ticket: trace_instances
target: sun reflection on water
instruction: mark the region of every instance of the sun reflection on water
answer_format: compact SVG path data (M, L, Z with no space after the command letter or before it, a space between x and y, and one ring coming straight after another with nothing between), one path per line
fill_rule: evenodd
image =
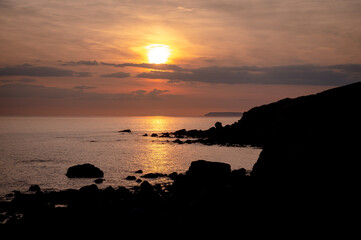
M148 154L148 157L144 160L143 164L145 169L150 172L155 173L169 173L172 169L174 165L174 163L171 157L170 156L170 147L169 145L160 143L161 142L150 141L146 146Z
M165 132L170 131L169 126L170 125L171 125L172 118L167 117L163 116L149 116L151 117L147 117L144 119L146 123L148 129L152 129L153 132L157 133L161 133Z
M147 153L147 156L140 165L143 165L143 169L148 172L157 173L170 173L173 169L175 164L173 161L175 160L170 156L177 150L171 145L165 144L166 138L158 139L160 138L149 138L147 142L144 147ZM171 131L170 126L173 119L168 117L162 116L153 116L151 117L146 117L145 119L148 129L152 129L152 133L156 133L158 134Z

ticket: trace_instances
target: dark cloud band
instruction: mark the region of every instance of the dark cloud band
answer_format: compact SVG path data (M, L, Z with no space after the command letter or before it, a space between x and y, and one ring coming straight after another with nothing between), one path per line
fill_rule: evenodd
M27 64L22 64L24 65L20 65L9 67L0 68L0 76L19 76L40 77L86 77L92 75L88 72L78 72L70 70L50 67L42 66L35 66Z
M182 71L163 71L155 70L138 74L137 77L141 78L156 79L165 79L172 81L197 82L227 84L275 84L298 85L315 85L334 86L347 84L360 81L361 77L361 65L355 64L347 64L343 65L332 65L328 66L306 65L277 66L269 67L252 67L248 66L232 67L212 67L192 69L182 69Z

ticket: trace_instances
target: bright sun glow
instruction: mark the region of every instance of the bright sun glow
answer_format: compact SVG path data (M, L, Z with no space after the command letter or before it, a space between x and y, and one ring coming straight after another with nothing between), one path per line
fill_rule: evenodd
M170 55L170 51L169 46L160 44L153 44L146 47L148 52L147 54L148 56L148 62L150 63L159 64L163 64L167 62Z

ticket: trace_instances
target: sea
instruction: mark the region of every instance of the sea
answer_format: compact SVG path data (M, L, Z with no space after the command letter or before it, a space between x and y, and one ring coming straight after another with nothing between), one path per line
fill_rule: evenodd
M258 158L261 149L252 147L210 146L198 143L190 144L181 144L173 143L174 138L151 137L151 133L173 132L180 129L197 129L206 130L213 126L216 122L220 122L224 125L231 124L239 120L239 117L150 117L0 117L0 197L15 191L27 191L31 185L38 184L43 191L57 191L71 188L76 189L87 185L94 184L94 179L84 178L69 178L65 175L69 167L79 164L90 163L101 169L104 173L104 182L98 185L99 189L111 186L115 188L121 186L130 187L140 185L136 181L125 180L127 176L135 176L139 179L146 180L153 184L167 182L168 178L147 179L141 178L142 174L134 173L141 169L145 173L158 173L169 174L173 172L182 173L187 171L192 161L203 160L222 162L230 164L232 169L244 168L250 170ZM131 132L118 132L129 128Z

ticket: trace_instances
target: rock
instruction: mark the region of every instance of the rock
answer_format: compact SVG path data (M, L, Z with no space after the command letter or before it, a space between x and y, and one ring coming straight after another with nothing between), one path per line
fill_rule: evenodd
M230 176L231 172L231 168L229 164L225 163L218 162L214 162L203 160L199 160L197 161L193 161L190 166L188 172L187 170L186 175L197 181L199 180L202 181L212 181L210 182L222 181L227 180Z
M148 134L144 134L143 136L148 136Z
M221 122L216 122L215 124L215 128L218 129L222 129L222 127L223 127Z
M167 175L168 174L155 173L150 173L140 176L143 178L151 178L166 177Z
M172 142L174 143L183 144L185 142L181 141L178 137L177 139Z
M150 135L152 136L150 137L158 137L158 134L154 133Z
M167 176L169 177L169 178L173 180L174 180L178 177L178 173L177 172L173 172Z
M170 134L168 133L161 133L163 134L159 137L164 137L169 138L170 136Z
M140 191L145 192L153 192L154 190L152 185L147 181L143 181L140 186Z
M66 175L67 177L72 178L100 178L104 176L104 173L98 168L91 164L87 163L86 164L71 166L73 167L68 168Z
M131 133L131 130L129 129L124 129L126 130L117 131L120 133Z
M134 176L128 176L127 175L126 180L136 180L136 177Z
M241 177L245 177L246 175L246 169L242 168L241 169L233 170L231 173L232 177L239 178Z
M142 174L144 172L142 170L139 170L135 171L135 173Z
M98 189L97 185L93 184L91 185L85 186L80 188L79 191L80 193L85 194L94 194L99 193L99 189Z
M179 130L173 133L174 135L179 136L183 136L187 133L186 129L183 129Z
M32 185L29 187L29 191L34 192L42 191L41 190L39 185Z
M97 184L100 184L104 182L104 179L100 178L93 181Z
M136 181L137 183L141 183L143 181L141 179L137 179Z

